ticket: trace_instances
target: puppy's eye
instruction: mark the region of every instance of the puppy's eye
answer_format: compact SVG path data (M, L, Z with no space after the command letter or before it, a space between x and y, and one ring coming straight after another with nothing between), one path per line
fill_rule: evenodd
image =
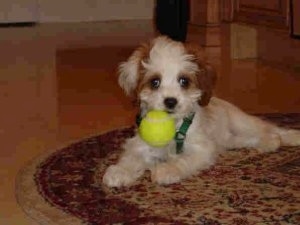
M178 81L181 87L186 88L188 87L190 82L188 78L181 76L183 77L179 77Z
M161 81L159 78L155 78L151 80L150 79L150 84L152 89L158 89L160 85Z

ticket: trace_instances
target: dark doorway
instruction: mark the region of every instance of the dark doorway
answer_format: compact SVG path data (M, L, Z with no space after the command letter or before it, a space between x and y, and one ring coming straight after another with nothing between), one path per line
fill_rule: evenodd
M187 24L189 16L189 0L156 0L155 21L157 30L162 34L166 35L175 40L184 42L186 40L187 28Z

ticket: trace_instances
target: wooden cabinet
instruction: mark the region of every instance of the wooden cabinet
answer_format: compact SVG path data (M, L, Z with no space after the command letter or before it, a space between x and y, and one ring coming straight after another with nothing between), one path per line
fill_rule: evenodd
M219 11L220 13L220 8L219 0L200 0L202 1L196 0L190 0L190 24L199 25L206 25L204 26L211 25L219 25L220 23L220 18Z
M233 22L243 22L252 24L265 25L271 27L277 28L288 29L289 25L289 9L288 5L290 0L234 0L233 3L234 12L233 15ZM224 0L222 1L228 1Z
M300 38L300 1L298 0L291 0L291 33L294 38Z
M204 46L220 46L220 26L221 22L220 11L220 0L190 0L190 17L188 27L188 31L187 40L198 43Z

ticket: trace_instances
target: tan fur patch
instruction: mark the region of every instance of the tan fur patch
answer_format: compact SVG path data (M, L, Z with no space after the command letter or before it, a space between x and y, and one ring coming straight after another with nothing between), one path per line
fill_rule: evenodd
M203 50L199 46L192 44L185 44L185 46L187 53L192 55L196 58L194 58L195 63L197 63L199 67L199 71L197 74L198 86L203 92L200 100L199 101L199 105L204 106L208 105L209 101L213 94L213 90L215 86L217 80L217 76L215 71L206 61L205 54Z

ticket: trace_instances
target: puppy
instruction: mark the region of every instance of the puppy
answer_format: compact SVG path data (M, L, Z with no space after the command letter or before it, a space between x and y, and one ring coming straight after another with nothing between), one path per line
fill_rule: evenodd
M131 185L147 170L151 170L151 178L153 182L164 185L178 182L199 172L213 165L218 154L226 149L237 148L254 148L261 152L272 152L278 149L281 145L290 146L300 145L300 131L283 129L245 113L230 103L212 96L212 91L216 81L216 74L212 67L205 62L203 51L197 47L174 41L164 36L156 38L151 42L136 49L126 62L122 63L119 68L119 84L124 89L125 93L135 99L139 104L142 115L154 109L167 111L175 119L178 130L185 118L194 115L193 121L186 133L181 153L176 153L176 140L171 141L167 146L160 148L151 147L142 140L138 133L132 138L128 139L124 145L124 152L116 165L111 165L106 171L103 178L103 183L110 187L118 187Z

